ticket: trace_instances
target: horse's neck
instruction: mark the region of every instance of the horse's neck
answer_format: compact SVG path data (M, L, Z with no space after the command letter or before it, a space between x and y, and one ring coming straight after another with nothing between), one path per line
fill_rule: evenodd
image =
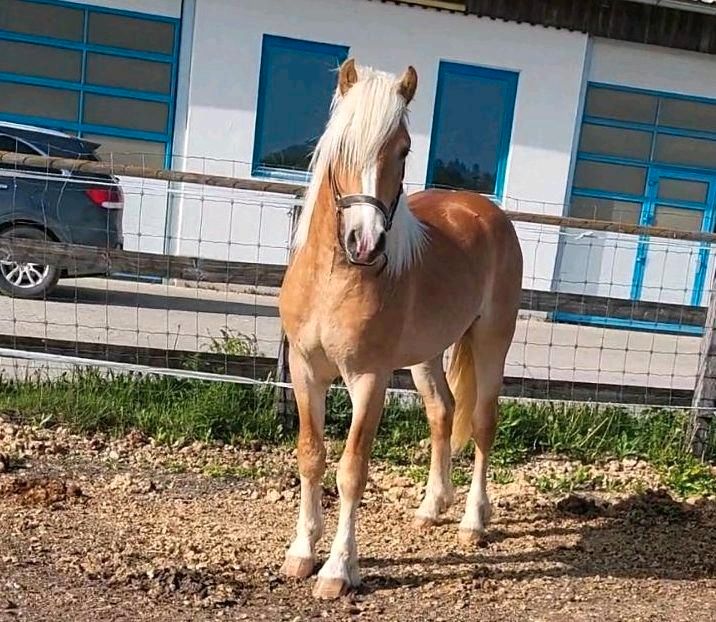
M322 272L330 269L332 265L334 256L341 249L338 245L338 238L337 215L334 207L329 184L324 179L317 196L316 203L313 208L309 230L307 238L303 245L303 251L307 259L314 264L314 268Z

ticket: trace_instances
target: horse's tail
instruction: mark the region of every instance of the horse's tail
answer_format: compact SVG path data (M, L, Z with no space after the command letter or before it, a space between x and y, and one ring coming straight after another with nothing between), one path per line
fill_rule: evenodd
M472 422L477 400L477 389L471 332L468 330L454 346L447 373L447 380L455 401L451 440L451 447L454 454L461 450L473 434Z

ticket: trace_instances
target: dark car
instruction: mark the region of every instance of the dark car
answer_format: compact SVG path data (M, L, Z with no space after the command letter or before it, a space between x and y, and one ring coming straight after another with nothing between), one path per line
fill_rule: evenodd
M121 248L124 196L116 176L30 167L0 162L0 237L31 238L107 248ZM99 161L96 151L100 144L58 132L36 127L0 122L0 150L28 154L86 160ZM23 298L40 298L46 296L56 284L59 278L104 274L104 267L89 264L85 261L69 262L73 267L60 269L51 265L5 261L0 256L0 293Z

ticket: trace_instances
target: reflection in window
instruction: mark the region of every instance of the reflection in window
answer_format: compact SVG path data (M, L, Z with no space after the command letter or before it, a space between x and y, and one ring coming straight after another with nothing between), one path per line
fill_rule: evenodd
M517 82L517 73L499 71L464 65L442 62L440 66L430 151L427 185L433 186L470 189L489 194L501 194L512 123Z
M254 161L254 175L276 170L291 171L307 171L311 155L328 119L330 103L336 86L336 70L347 56L348 48L344 47L265 35L263 42L255 138Z

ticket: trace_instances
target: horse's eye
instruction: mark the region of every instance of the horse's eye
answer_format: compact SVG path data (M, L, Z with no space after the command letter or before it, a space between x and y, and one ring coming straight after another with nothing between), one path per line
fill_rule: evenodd
M409 147L407 147L402 150L400 155L401 159L406 159L408 156L411 150Z

